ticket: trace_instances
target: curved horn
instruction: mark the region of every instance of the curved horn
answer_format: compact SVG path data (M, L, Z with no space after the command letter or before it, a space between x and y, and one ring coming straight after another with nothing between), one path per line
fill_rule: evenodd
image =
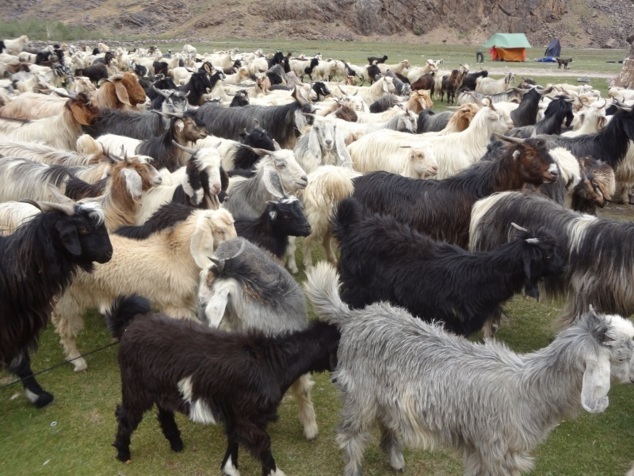
M212 257L208 257L209 260L215 265L218 270L218 272L222 272L224 268L224 261L226 260L220 260L216 258Z
M492 134L499 140L501 140L516 144L524 144L526 139L508 136L501 135L496 133Z
M511 226L518 230L525 232L529 232L528 231L526 228L522 227L517 224L513 222L511 222Z
M56 200L61 204L66 204L70 203L74 205L74 201L70 198L62 194L58 188L54 185L50 183L49 182L48 187L50 191L53 195Z
M234 255L226 259L233 259L239 256L244 250L246 246L246 239L242 239L244 240L241 240L241 245L237 252Z
M53 89L53 93L54 92L61 97L63 97L71 99L75 99L77 98L77 94L76 93L72 93L65 91L64 91L57 89Z
M157 93L166 98L169 98L173 92L167 93L162 90L158 88L153 84L152 85L152 89Z
M178 148L188 153L193 156L195 156L199 150L199 149L192 148L184 146L178 143L174 140L172 140L172 144Z
M27 200L21 200L21 202L28 203L34 206L39 209L44 213L52 211L59 211L69 216L73 216L75 213L75 202L67 203L58 203L46 201L37 201L31 200L25 199Z

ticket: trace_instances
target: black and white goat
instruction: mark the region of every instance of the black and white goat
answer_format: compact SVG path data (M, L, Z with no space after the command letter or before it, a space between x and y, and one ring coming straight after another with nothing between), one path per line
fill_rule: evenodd
M120 339L119 360L122 382L122 401L115 411L118 427L114 444L118 459L125 462L130 461L130 438L145 413L156 403L160 426L173 451L180 452L184 446L174 416L175 411L181 412L197 423L223 423L229 443L221 464L223 475L238 475L238 448L241 443L261 462L263 476L280 476L284 474L276 465L271 450L271 440L266 430L268 423L276 420L278 407L284 394L299 377L311 371L333 370L336 363L336 352L339 336L335 326L317 323L304 330L272 337L260 332L236 333L207 328L198 323L176 320L163 315L150 313L150 303L141 297L117 299L108 316L108 323L113 335Z
M53 400L53 396L42 389L35 379L31 370L29 353L37 344L38 336L49 320L53 309L53 300L68 287L79 270L92 271L94 261L104 263L110 260L113 251L104 222L103 211L95 204L61 204L46 202L31 202L42 211L7 237L0 237L0 366L7 366L10 372L21 378L28 399L38 407L45 406Z
M311 232L311 227L304 213L302 204L296 197L292 196L268 202L266 208L260 217L254 219L248 218L237 218L234 223L238 235L261 247L281 259L283 258L289 243L289 236L308 236Z
M385 301L405 308L413 315L427 321L436 320L442 322L447 330L467 336L481 329L486 319L499 313L501 304L523 290L532 297L538 298L537 284L543 277L557 277L563 272L564 258L554 236L540 228L533 233L523 230L515 230L516 239L488 252L471 253L455 245L436 241L387 215L363 216L364 210L359 201L349 198L339 203L332 225L333 235L339 242L340 256L338 268L342 283L341 296L352 308L362 308L371 303Z
M511 136L524 138L542 134L553 135L560 135L562 132L562 124L569 128L574 117L572 107L572 100L565 96L559 96L549 103L544 114L544 118L532 125L527 125L520 127L516 127L505 134Z

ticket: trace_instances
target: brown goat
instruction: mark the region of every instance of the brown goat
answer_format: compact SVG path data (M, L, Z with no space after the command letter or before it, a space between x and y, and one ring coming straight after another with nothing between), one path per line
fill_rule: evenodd
M138 104L143 104L146 99L145 91L138 82L138 78L134 73L126 72L127 73L117 74L110 77L101 84L98 90L93 93L93 99L96 105L101 108L132 110L136 110Z
M419 114L422 110L427 109L433 109L433 102L431 98L431 93L425 90L413 90L406 104L406 108L414 113Z
M430 95L433 96L435 88L435 72L431 72L424 75L420 77L415 81L411 83L411 87L412 91L419 90L428 90Z

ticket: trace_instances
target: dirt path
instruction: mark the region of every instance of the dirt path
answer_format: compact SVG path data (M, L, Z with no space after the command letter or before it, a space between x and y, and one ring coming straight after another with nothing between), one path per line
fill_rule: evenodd
M594 71L576 70L562 70L556 69L552 71L542 69L525 67L514 68L492 67L485 67L486 63L481 66L493 75L503 75L509 72L512 72L519 76L560 76L580 78L583 77L612 79L619 73L603 73Z

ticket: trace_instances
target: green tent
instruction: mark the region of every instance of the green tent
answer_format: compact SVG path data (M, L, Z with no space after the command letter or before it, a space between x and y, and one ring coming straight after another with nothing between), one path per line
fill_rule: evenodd
M494 33L483 46L490 48L491 58L492 60L513 61L525 61L526 57L526 48L532 48L524 33L514 33L510 34L500 33Z

